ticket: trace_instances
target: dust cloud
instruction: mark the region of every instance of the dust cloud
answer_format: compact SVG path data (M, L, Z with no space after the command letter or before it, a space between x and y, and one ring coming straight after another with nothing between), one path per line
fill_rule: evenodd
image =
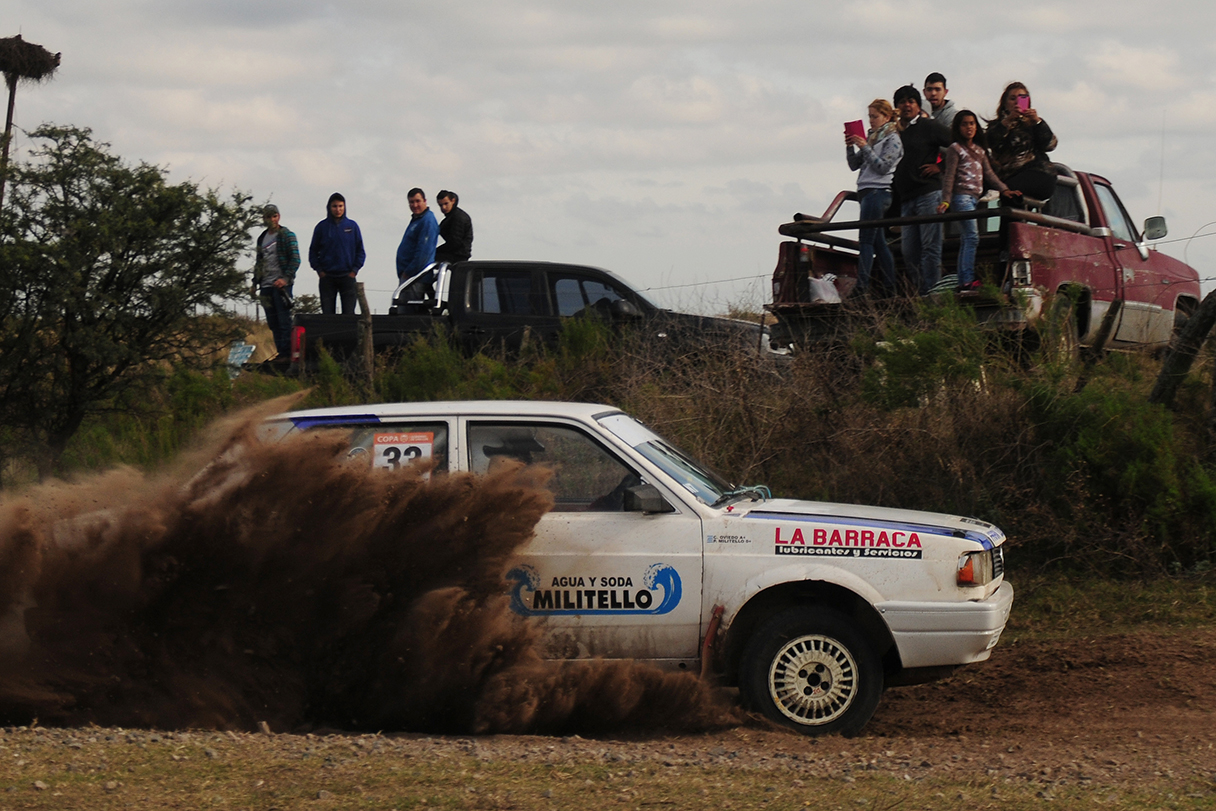
M286 407L280 402L217 423L199 446L156 475L121 468L82 481L49 483L0 499L0 724L99 725L254 729L263 720L278 732L323 728L450 733L561 733L656 729L705 730L739 722L714 689L686 674L665 673L633 663L544 661L537 651L538 627L509 611L503 576L551 502L543 469L504 466L491 476L424 476L417 472L385 471L345 462L345 439L319 433L273 444L256 439L261 419Z

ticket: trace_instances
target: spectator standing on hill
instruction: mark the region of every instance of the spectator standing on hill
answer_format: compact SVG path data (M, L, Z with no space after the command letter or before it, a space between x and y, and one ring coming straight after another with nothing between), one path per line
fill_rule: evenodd
M346 205L344 196L336 192L330 196L327 206L328 216L315 226L309 250L309 264L319 275L319 297L323 314L331 315L336 313L336 301L340 296L343 314L355 314L356 291L356 276L367 258L358 224L346 216Z
M924 98L929 104L929 108L925 111L929 118L949 129L956 114L956 109L953 101L946 98L948 91L944 75L934 71L925 78L923 91Z
M868 107L870 128L867 137L845 134L846 156L850 169L860 172L857 184L861 221L881 219L892 201L891 184L896 167L904 153L894 109L885 99L875 99ZM880 272L875 284L887 295L895 293L894 259L887 245L883 228L859 228L859 253L857 294L864 294L869 288L872 264L877 257Z
M900 117L900 134L904 154L893 176L893 186L899 197L901 217L936 215L941 199L941 170L937 163L940 149L951 145L950 131L929 118L922 117L921 94L910 84L896 90L894 98ZM942 222L933 222L917 225L904 226L901 230L902 253L909 276L920 295L926 295L940 280L941 270L940 265L943 235Z
M1051 129L1031 105L1029 92L1022 82L1013 82L1006 87L997 108L995 119L988 123L987 136L993 167L999 177L1012 189L1019 190L1027 196L1046 201L1054 191L1057 175L1046 153L1056 149L1057 140Z
M294 280L300 261L297 238L294 232L280 225L280 213L277 206L270 204L263 207L263 221L267 228L257 237L255 261L253 273L253 294L258 297L266 315L267 324L273 335L277 353L284 358L290 353L292 294Z
M407 196L411 217L398 248L396 256L396 268L399 281L404 281L418 274L435 260L436 244L439 231L439 226L432 212L428 208L425 193L419 188L412 188Z
M435 261L453 263L468 260L471 256L471 248L473 240L473 229L470 216L458 206L459 198L455 192L443 190L437 194L437 200L444 217L439 226L439 234L445 242L437 247L435 254Z

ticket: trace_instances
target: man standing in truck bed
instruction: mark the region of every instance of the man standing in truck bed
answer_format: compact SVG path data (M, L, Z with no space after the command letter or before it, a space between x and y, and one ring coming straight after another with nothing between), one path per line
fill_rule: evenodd
M436 244L439 231L438 223L427 205L425 194L421 188L414 188L409 191L407 198L411 214L411 219L404 233L396 254L396 268L399 281L404 281L415 276L435 261Z
M441 190L437 196L438 204L445 217L439 225L439 234L445 242L437 247L435 254L435 261L453 263L468 260L471 256L471 247L473 240L473 229L470 216L458 206L459 198L456 193L448 190Z
M946 98L948 91L944 75L939 72L933 72L926 77L923 90L925 100L929 102L929 109L925 111L931 119L949 129L957 112L954 102Z
M342 314L354 314L357 293L356 277L366 258L360 230L356 222L346 217L346 206L344 196L336 192L330 196L327 207L328 217L316 225L309 250L309 264L319 275L319 295L323 315L333 315L336 311L336 299L341 296Z
M941 171L938 164L939 150L951 144L951 132L931 119L922 117L921 95L911 84L898 89L894 94L895 105L899 112L904 155L894 174L893 187L899 197L902 217L936 215L941 198ZM920 295L926 295L940 280L943 231L941 222L901 227L902 252L907 273Z

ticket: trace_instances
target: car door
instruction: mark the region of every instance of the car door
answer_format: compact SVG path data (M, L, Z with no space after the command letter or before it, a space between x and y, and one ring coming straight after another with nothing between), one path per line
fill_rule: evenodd
M492 265L468 269L464 297L454 326L462 346L471 353L487 347L496 348L503 347L510 351L519 350L526 333L533 333L540 337L547 332L555 332L557 319L549 312L547 301L531 268Z
M534 539L521 551L519 564L509 573L512 609L519 614L544 620L547 654L555 658L629 658L655 660L696 660L699 648L702 566L701 519L692 509L668 497L674 511L650 514L627 510L626 489L648 481L639 468L580 424L553 419L468 418L462 427L468 469L480 475L505 458L550 467L553 472L548 485L555 498L555 508L538 523Z
M1139 235L1112 187L1095 179L1094 189L1111 233L1109 238L1111 259L1122 279L1123 304L1119 322L1113 336L1113 343L1139 346L1163 344L1169 341L1173 327L1173 304L1168 285L1163 283L1162 275L1152 260L1152 254L1142 249Z
M549 269L545 273L547 281L545 291L551 303L551 307L560 320L590 316L596 317L608 324L618 324L624 321L633 321L641 317L641 310L626 293L607 280L573 270ZM626 306L633 315L623 314L622 305ZM560 327L559 322L555 327L554 340Z

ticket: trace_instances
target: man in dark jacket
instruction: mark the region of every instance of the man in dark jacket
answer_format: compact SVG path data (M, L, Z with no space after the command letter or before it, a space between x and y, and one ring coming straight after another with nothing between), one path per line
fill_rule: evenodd
M257 238L255 262L253 274L253 292L259 299L266 313L267 324L273 334L276 348L280 357L287 357L290 352L292 293L295 275L300 263L297 239L292 231L280 225L280 212L276 205L270 204L263 207L263 218L266 228Z
M893 177L893 187L901 203L901 217L936 215L941 198L942 180L938 160L941 148L950 146L951 135L949 130L929 118L922 116L920 92L910 84L895 91L894 101L900 115L901 137L904 153ZM926 295L940 280L943 231L941 222L901 228L902 252L907 273L921 295Z
M468 260L471 255L471 248L473 240L473 230L471 219L467 213L458 207L459 196L453 191L441 190L437 196L439 206L445 217L439 226L439 234L445 242L437 247L434 261L452 263Z
M319 296L323 314L331 315L336 313L336 300L340 295L343 314L355 314L356 278L366 259L361 233L356 222L346 217L345 198L336 192L330 196L327 208L329 216L315 226L309 250L309 265L319 274Z

